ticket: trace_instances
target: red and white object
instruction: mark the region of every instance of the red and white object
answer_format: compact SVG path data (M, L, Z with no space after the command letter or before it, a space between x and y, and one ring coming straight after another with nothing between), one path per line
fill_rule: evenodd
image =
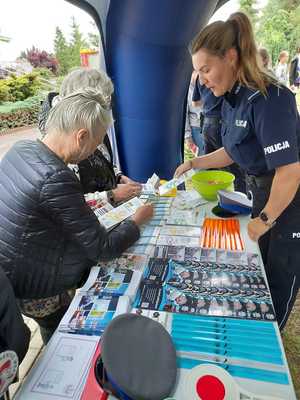
M215 365L207 364L202 364L190 370L184 382L184 388L185 398L191 400L238 400L242 399L257 400L285 400L282 398L274 397L254 394L240 387L230 374L222 368Z

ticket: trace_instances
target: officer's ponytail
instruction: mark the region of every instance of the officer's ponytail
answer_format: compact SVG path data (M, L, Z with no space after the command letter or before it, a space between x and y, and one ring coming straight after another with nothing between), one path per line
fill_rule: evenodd
M221 21L217 21L205 27L194 39L191 46L191 50L192 56L201 49L205 49L211 54L223 58L228 50L232 48L236 49L238 56L238 61L236 69L237 80L243 85L253 89L258 90L265 94L267 85L272 82L277 81L260 68L258 61L258 53L254 38L253 30L249 19L244 13L238 12L231 15L226 22Z

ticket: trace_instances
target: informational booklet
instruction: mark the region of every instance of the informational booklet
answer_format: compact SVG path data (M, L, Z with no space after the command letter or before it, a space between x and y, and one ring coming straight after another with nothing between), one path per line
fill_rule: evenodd
M167 258L176 260L180 261L184 261L185 257L185 253L187 248L183 246L156 246L154 250L154 252L153 257L160 258Z
M195 247L199 246L200 242L200 241L199 237L195 237L175 236L164 236L160 235L157 240L156 244L159 245L176 246Z
M160 228L158 227L148 226L148 223L147 225L143 225L140 229L140 237L158 237L160 233Z
M157 239L157 237L153 236L155 237L142 237L137 241L135 242L135 246L148 245L156 245Z
M183 183L194 175L196 171L195 171L192 169L183 174L179 177L178 178L174 178L160 186L159 186L158 190L160 195L164 195L168 193L171 190L178 187L179 185Z
M167 225L192 226L198 227L202 226L205 216L205 210L200 207L197 207L191 210L176 210L172 209L171 213L167 216L166 223Z
M100 336L108 323L114 316L128 311L132 302L135 297L142 278L142 274L148 263L147 256L138 256L131 254L127 254L118 259L106 264L102 262L101 266L96 266L91 269L89 276L83 287L78 290L69 308L63 318L59 326L59 330L65 332L89 335L96 335Z
M105 226L106 229L111 229L118 224L134 214L138 208L144 204L142 200L137 197L136 197L132 199L111 210L98 218L101 224Z
M92 335L101 336L105 328L114 316L128 312L130 309L130 298L127 296L122 296L118 297L111 295L104 295L100 293L99 295L77 294L73 300L68 310L61 321L58 328L60 332L74 333L84 335Z
M199 227L183 226L179 226L173 225L171 226L165 226L160 229L160 236L178 236L191 237L195 237L199 239L201 235L201 228Z
M144 255L150 257L152 257L154 252L155 245L149 244L140 245L138 244L134 244L134 245L130 247L127 251L133 254L138 255Z
M262 274L249 272L214 270L214 266L219 264L182 262L160 258L162 259L150 259L148 267L145 272L133 307L162 311L231 317L249 319L275 320L275 315L267 285Z
M88 295L95 296L100 294L104 295L121 296L125 295L133 299L135 296L142 277L142 271L134 271L130 269L117 266L111 267L104 266L100 267L93 267L85 284L79 291Z
M16 395L16 399L21 400L80 400L81 396L92 359L98 344L99 338L95 336L72 335L56 332L43 352L36 366L32 368Z
M100 262L98 265L101 267L110 268L114 268L129 269L135 271L144 271L148 263L149 259L150 258L146 255L140 255L131 253L127 252L129 253L123 253L121 257L115 259L107 262ZM86 286L87 284L83 285Z
M192 209L194 208L208 203L208 201L202 198L202 196L194 189L193 189L185 191L184 190L176 192L178 193L172 204L172 208L174 208L177 210L181 209L183 210L188 209Z

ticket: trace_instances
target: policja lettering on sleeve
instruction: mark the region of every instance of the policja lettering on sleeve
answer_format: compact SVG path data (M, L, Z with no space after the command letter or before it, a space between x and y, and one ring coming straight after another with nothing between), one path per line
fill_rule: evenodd
M283 141L283 142L270 145L271 146L264 147L264 149L265 155L279 151L289 148L290 148L289 142L287 141Z

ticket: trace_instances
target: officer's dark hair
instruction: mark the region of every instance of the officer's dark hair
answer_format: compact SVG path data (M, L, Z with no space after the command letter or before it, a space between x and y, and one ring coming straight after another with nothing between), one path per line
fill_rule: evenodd
M238 12L231 15L227 21L217 21L206 26L193 40L191 46L191 54L193 55L201 49L205 49L209 54L223 58L228 50L232 48L236 49L238 55L237 76L237 80L243 85L253 89L258 90L265 94L267 93L266 87L271 83L276 83L276 80L260 67L258 61L258 53L250 20L243 12Z

